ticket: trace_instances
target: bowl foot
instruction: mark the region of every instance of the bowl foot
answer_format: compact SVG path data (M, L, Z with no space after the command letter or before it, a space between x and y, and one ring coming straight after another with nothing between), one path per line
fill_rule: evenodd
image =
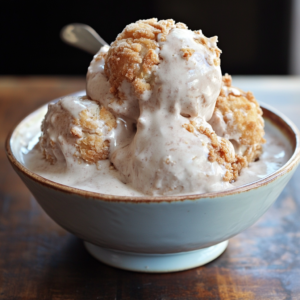
M228 240L210 247L197 250L177 253L163 254L152 254L140 253L126 252L99 247L88 242L83 243L90 254L100 261L108 265L118 268L133 271L141 272L158 273L173 272L185 270L197 267L205 264L213 260L223 253L228 244Z

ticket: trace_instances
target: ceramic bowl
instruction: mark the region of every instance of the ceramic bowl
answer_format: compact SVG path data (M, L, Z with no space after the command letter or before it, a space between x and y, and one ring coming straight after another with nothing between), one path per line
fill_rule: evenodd
M277 130L291 147L293 152L287 163L274 173L261 180L246 185L222 192L190 195L186 196L142 197L127 197L108 195L81 190L56 183L46 179L28 170L23 164L22 153L31 127L40 123L47 109L46 104L23 120L19 124L7 138L6 145L7 156L12 166L45 211L55 222L84 241L87 250L99 260L109 265L133 271L150 272L170 272L188 269L202 265L216 258L226 249L229 239L250 226L262 216L279 195L295 171L300 159L299 133L296 127L285 117L272 108L262 104L267 127Z

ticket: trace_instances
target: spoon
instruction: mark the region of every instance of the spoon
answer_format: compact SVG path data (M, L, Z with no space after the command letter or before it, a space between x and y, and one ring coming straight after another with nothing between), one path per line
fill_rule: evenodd
M101 47L108 44L98 35L96 31L89 26L84 24L77 23L73 23L63 27L60 33L60 36L63 41L68 44L90 53L94 55L98 52Z

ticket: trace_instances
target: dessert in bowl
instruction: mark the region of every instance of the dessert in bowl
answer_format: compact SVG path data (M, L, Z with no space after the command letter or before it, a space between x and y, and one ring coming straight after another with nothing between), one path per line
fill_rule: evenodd
M184 24L152 19L138 22L126 27L110 47L104 46L94 58L89 69L87 79L87 96L74 95L62 99L40 109L30 115L19 124L8 139L6 144L8 156L15 169L44 209L57 223L84 240L87 248L95 257L111 265L131 270L151 272L163 272L183 270L201 265L215 258L226 249L227 239L254 223L267 209L277 197L295 170L299 160L298 132L294 125L272 109L263 106L265 123L262 118L262 111L253 95L232 87L228 74L222 78L220 68L220 51L216 46L216 38L207 39L200 31L194 32L188 30Z

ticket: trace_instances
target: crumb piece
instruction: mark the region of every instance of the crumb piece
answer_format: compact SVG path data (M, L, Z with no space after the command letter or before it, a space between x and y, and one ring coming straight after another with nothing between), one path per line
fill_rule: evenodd
M142 68L145 73L149 73L154 65L158 64L159 63L159 59L157 53L152 49L150 49L146 55L144 57Z
M99 125L98 120L103 120L108 131L110 131L117 126L116 118L103 106L98 110L99 114L90 112L89 110L85 110L80 113L80 118L79 122L84 132L84 137L83 137L77 141L77 148L79 153L78 157L84 160L89 163L95 163L100 160L104 160L108 158L109 152L109 140L102 139L102 135L101 129L98 128Z
M254 96L252 92L248 91L246 94L246 98L250 101L255 103L256 101Z
M139 78L136 78L133 82L133 86L135 90L136 94L141 95L146 91L151 89L151 88L150 84L146 82Z
M198 35L195 39L194 37L195 42L197 42L197 43L207 47L207 38L203 35L201 30L199 31L193 31Z
M107 56L107 52L100 52L96 55L95 60L98 61L99 61L103 59L105 60Z
M80 112L79 117L80 115L80 121L79 119L80 125L84 130L95 130L98 126L98 124L96 122L97 118L96 116L91 114L88 110L84 110Z
M205 57L206 60L209 65L212 66L214 65L214 60L212 56L207 54Z
M116 128L117 124L115 117L106 109L98 104L97 102L88 104L86 109L82 110L79 114L79 118L74 118L62 105L60 101L49 107L48 111L42 123L42 134L39 142L44 158L52 164L56 163L57 160L65 160L65 155L61 147L63 143L69 144L75 153L71 153L79 164L83 161L90 163L96 163L100 160L107 159L109 154L109 141L106 135L114 128ZM88 100L82 97L81 100Z
M100 160L104 160L108 158L109 152L109 141L107 140L103 141L102 138L94 134L91 134L84 138L77 141L78 148L80 155L80 157L89 163L95 163Z
M151 19L141 20L126 26L124 30L120 33L115 41L111 45L106 57L102 55L99 59L105 58L105 73L110 83L111 87L110 92L117 98L122 99L119 88L124 80L133 83L133 88L138 98L146 91L151 89L151 81L153 76L152 71L154 66L159 64L160 60L157 53L159 34L160 38L160 41L165 41L167 36L172 28L176 28L187 29L187 26L182 23L175 24L174 20L163 20L159 21L155 18Z
M215 110L217 110L223 114L224 120L227 125L227 132L233 132L235 131L241 134L239 141L242 145L247 145L251 146L264 143L263 134L264 136L264 123L262 117L262 111L260 108L258 103L251 92L244 93L242 90L240 95L235 95L230 92L230 89L228 91L227 97L222 88L220 95L217 99ZM223 78L223 82L226 87L229 88L231 87L232 80L230 75L226 74ZM233 116L232 120L228 117L229 114Z
M49 143L52 148L55 148L56 144L51 138Z
M223 52L218 48L216 48L215 51L217 57L220 58L220 54Z
M188 131L192 133L194 132L194 126L191 124L183 124L182 127L186 129Z
M188 29L188 26L187 28L186 24L179 22L177 23L176 24L176 28L183 29Z
M246 93L240 90L238 90L240 94L238 96L231 86L232 82L231 76L227 74L223 77L223 84L226 88L222 88L215 107L215 111L221 114L226 125L226 130L227 134L232 133L240 138L236 141L239 145L246 147L243 155L236 155L235 161L232 165L232 180L236 180L242 169L248 166L249 163L254 161L262 154L262 144L265 143L264 134L264 122L262 118L262 111L257 101L251 92ZM225 178L229 178L228 173ZM235 139L231 142L234 143Z
M82 133L78 128L74 127L72 127L70 131L73 136L79 138L81 138L82 137Z
M170 159L170 157L167 157L164 162L168 165L172 165L171 166L175 165L175 162Z
M194 49L188 48L182 48L181 50L183 53L182 57L187 60L189 60L189 59L193 54L195 51Z
M45 160L48 161L52 166L56 161L55 157L50 154L46 151L45 150L44 148L42 152L42 153Z
M216 46L217 38L216 36L211 38L210 39L204 36L201 30L197 30L199 31L194 31L194 34L195 32L197 36L194 38L195 42L202 45L208 50L216 55L216 58L209 59L208 62L211 65L215 64L215 66L221 65L220 64L220 60L217 59L220 58L220 54L223 52Z
M102 106L100 110L100 118L105 121L105 125L108 127L109 131L117 127L117 124L116 119L111 112L109 112L106 108Z
M216 57L213 61L215 66L219 66L220 64L220 58Z
M111 87L111 93L118 97L120 97L118 89L124 79L130 82L139 79L139 83L134 85L135 91L138 95L142 94L142 91L148 90L151 86L147 85L151 79L151 71L153 67L159 63L159 57L155 51L158 47L158 34L161 34L161 41L164 41L171 28L175 28L175 22L172 20L165 20L159 21L153 17L153 19L143 20L127 25L123 31L118 36L116 40L112 44L106 58L105 67L105 73L109 80ZM141 84L141 82L146 84Z
M243 168L248 166L248 162L246 157L238 155L234 155L232 151L232 146L228 140L224 138L218 138L215 132L210 130L208 127L202 126L197 126L195 122L193 121L189 124L185 124L184 128L190 132L191 132L195 129L200 133L208 137L211 141L208 145L209 152L208 159L211 163L216 162L220 165L223 165L227 169L225 174L223 180L228 182L235 181L239 175L242 168ZM192 131L191 127L195 128Z
M232 79L230 75L226 73L222 78L222 80L225 86L230 87L231 87L232 81Z

